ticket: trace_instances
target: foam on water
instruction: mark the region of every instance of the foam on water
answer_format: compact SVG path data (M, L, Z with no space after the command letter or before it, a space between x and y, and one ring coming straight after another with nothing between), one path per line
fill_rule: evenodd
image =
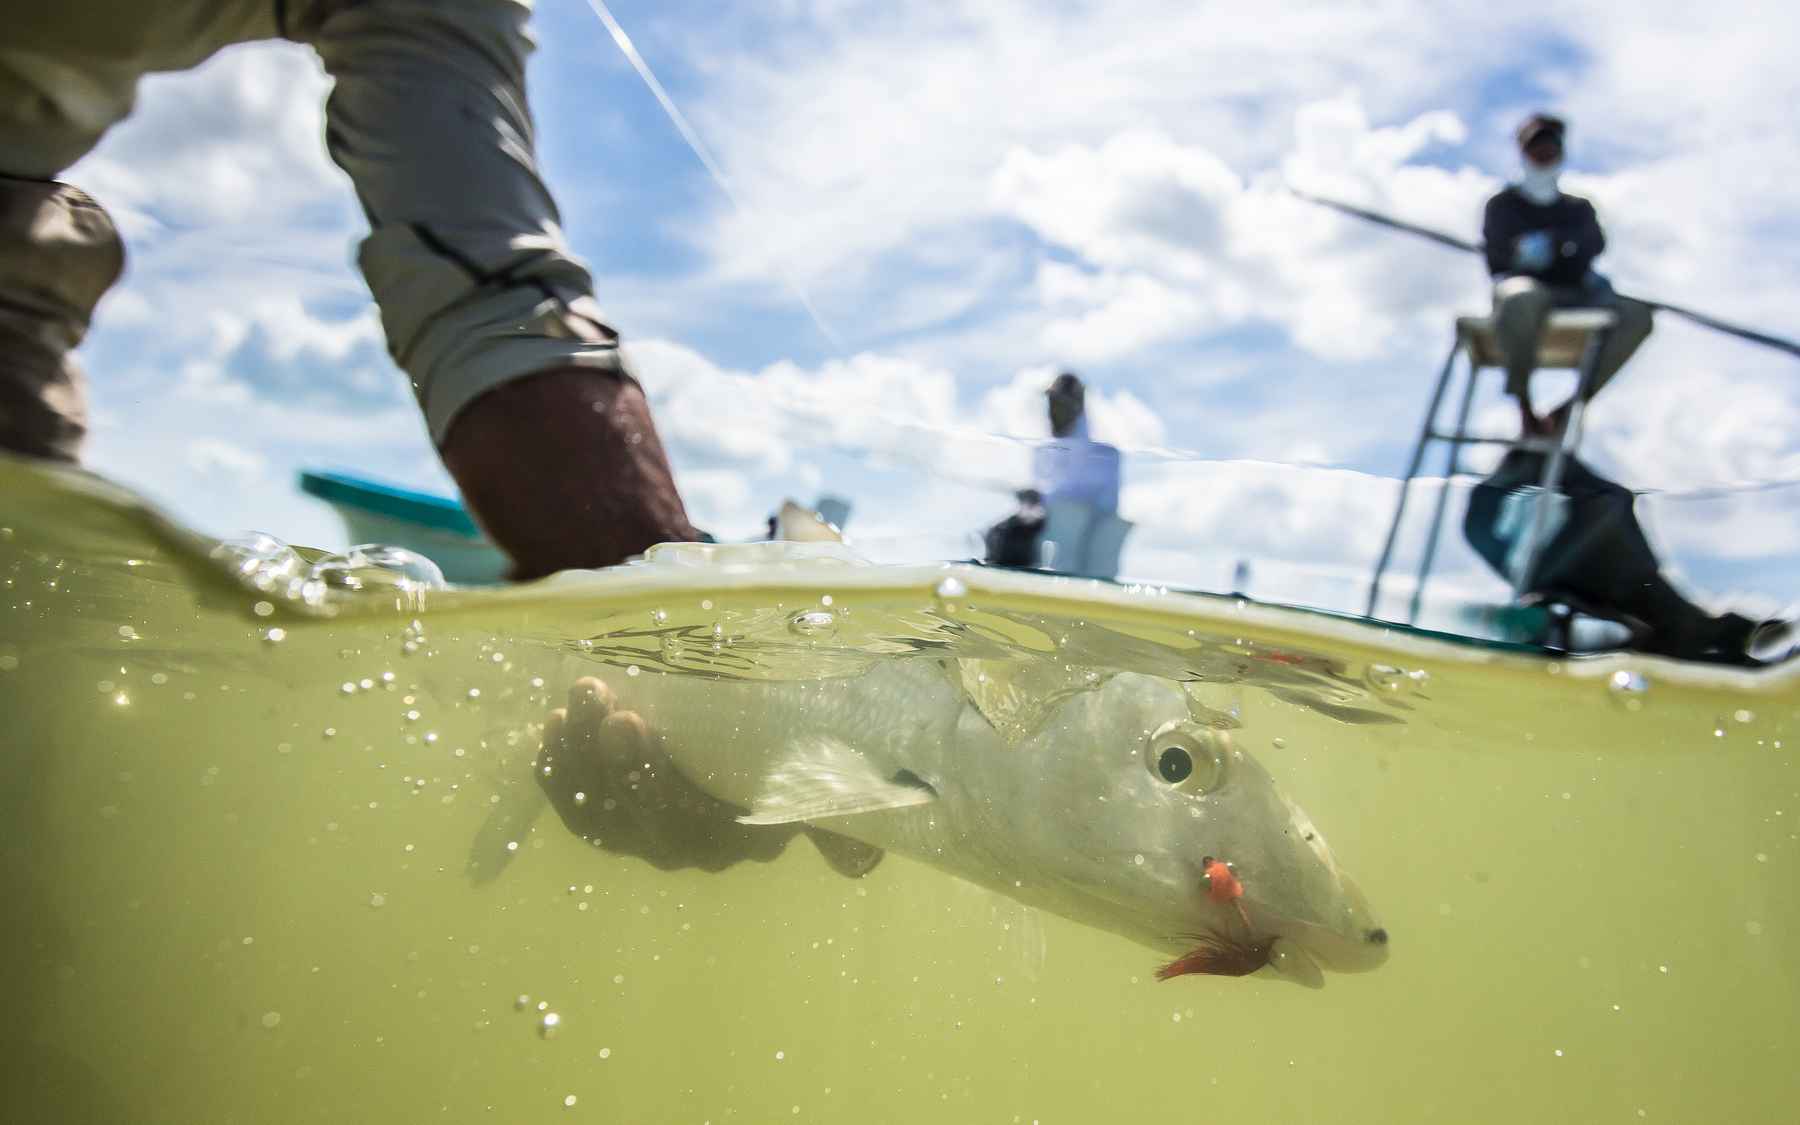
M261 536L222 545L191 535L94 479L0 462L0 888L8 907L0 960L14 1015L0 1032L0 1082L21 1120L532 1120L554 1112L615 1120L1103 1120L1129 1104L1139 1118L1348 1121L1779 1120L1800 1095L1791 1056L1800 1028L1800 683L1792 673L1692 669L1630 657L1558 662L1220 599L953 567L864 568L831 545L670 548L618 571L482 592L445 587L424 559L366 547L333 557ZM1047 683L1125 669L1183 681L1208 725L1253 752L1329 838L1393 934L1389 963L1311 992L1259 977L1156 980L1150 952L891 856L863 879L845 878L808 847L720 872L664 871L577 840L552 817L510 827L505 870L478 884L464 871L471 841L524 785L546 721L580 675L677 674L772 680L852 675L878 661L949 657L1041 670Z

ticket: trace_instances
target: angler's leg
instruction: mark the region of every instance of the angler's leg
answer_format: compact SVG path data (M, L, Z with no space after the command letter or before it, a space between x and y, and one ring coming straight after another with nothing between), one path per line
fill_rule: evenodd
M1653 331L1653 310L1643 302L1627 297L1617 297L1611 306L1618 318L1618 322L1610 334L1598 357L1589 393L1590 398L1599 392L1633 355Z
M0 40L0 152L0 450L65 461L77 461L86 429L85 379L71 354L86 334L95 305L123 270L124 250L112 221L91 197L55 178L88 151L109 126L130 112L137 76L130 66L89 57L85 47L90 31L79 3L57 7L34 6L9 19Z
M317 24L294 31L317 48L336 85L327 106L327 148L354 181L372 228L358 259L381 309L390 351L409 376L439 450L479 522L515 560L515 577L532 577L569 567L608 565L661 541L694 539L642 391L622 361L617 338L592 297L590 275L566 245L554 201L538 172L525 89L529 4L520 0L361 0L332 6Z
M86 332L95 304L122 271L124 251L113 224L98 204L79 189L53 182L0 177L0 448L23 455L76 462L86 430L85 381L72 353Z
M1542 332L1553 303L1552 289L1530 277L1510 277L1495 284L1493 317L1497 341L1507 369L1507 392L1519 400L1527 430L1534 429L1537 421L1530 408L1529 382L1535 369Z

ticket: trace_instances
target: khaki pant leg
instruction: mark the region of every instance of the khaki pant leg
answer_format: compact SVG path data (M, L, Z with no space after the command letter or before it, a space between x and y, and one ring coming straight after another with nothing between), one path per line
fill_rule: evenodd
M332 157L352 178L372 227L358 260L380 308L390 352L409 376L435 441L441 446L457 413L485 392L507 381L559 367L589 366L622 372L616 334L604 324L591 294L591 276L566 245L555 204L538 171L524 82L530 5L526 0L349 0L298 35L315 47L336 84L327 106L327 144Z
M85 334L95 305L123 269L124 250L111 220L91 197L68 185L0 176L0 448L27 455L75 461L87 429L84 380L71 354Z
M1507 393L1522 397L1528 389L1530 376L1535 369L1542 332L1553 303L1553 290L1548 286L1530 277L1510 277L1495 285L1493 318L1497 342L1507 370Z
M1653 309L1645 303L1628 297L1619 297L1611 307L1618 319L1596 361L1596 367L1589 391L1590 398L1599 392L1633 355L1653 331Z

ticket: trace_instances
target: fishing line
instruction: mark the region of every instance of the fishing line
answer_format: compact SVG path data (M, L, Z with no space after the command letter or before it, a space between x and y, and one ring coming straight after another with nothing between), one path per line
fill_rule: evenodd
M1363 207L1308 192L1289 184L1284 186L1289 193L1302 200L1395 230L1429 239L1451 248L1478 254L1486 252L1483 244L1455 236L1429 227L1403 220ZM1766 332L1731 323L1690 308L1640 296L1633 298L1653 308L1685 319L1697 325L1800 358L1800 343Z
M588 6L601 21L626 59L656 99L687 145L721 190L743 217L757 225L756 217L735 191L723 170L651 69L603 0L588 0ZM848 350L839 336L826 322L798 277L778 265L776 271L793 292L816 327L841 358Z

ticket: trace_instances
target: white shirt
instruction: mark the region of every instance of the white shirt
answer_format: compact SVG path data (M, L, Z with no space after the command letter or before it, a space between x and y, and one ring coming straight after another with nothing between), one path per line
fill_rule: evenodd
M1113 513L1117 511L1121 473L1121 458L1117 447L1092 440L1089 434L1087 417L1083 414L1076 421L1070 435L1053 439L1035 449L1033 461L1034 488L1041 493L1045 504L1062 501L1086 503L1102 511Z

